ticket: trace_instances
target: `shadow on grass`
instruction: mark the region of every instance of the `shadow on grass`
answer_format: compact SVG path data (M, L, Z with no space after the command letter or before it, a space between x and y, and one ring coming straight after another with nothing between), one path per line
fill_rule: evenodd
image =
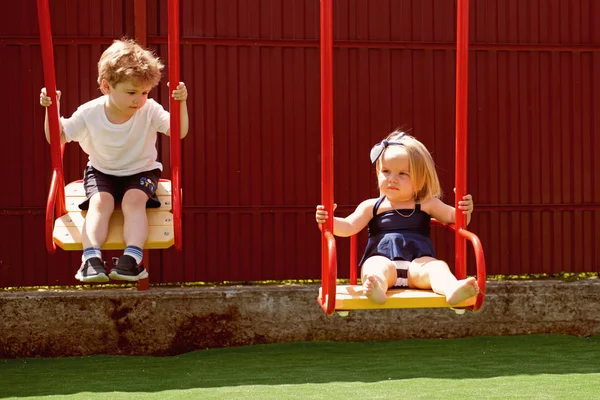
M451 379L479 379L518 375L557 374L600 374L600 336L585 338L557 335L532 335L505 337L483 337L459 339L418 339L383 342L304 342L204 350L171 357L146 357L100 356L51 359L22 359L0 360L0 398L71 394L83 392L101 393L108 392L146 392L255 385L272 385L339 382L372 382L418 378Z

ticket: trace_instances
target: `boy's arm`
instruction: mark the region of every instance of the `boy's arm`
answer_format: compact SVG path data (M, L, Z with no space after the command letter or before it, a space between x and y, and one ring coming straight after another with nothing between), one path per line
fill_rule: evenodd
M183 139L187 135L189 128L189 120L186 99L187 101L188 94L187 89L184 82L180 82L176 89L172 93L172 97L176 100L180 101L180 138ZM170 128L167 135L171 136L170 135Z
M48 114L48 108L52 103L50 97L46 95L46 91L43 87L40 97L40 104L45 107L45 118L44 127L46 139L48 143L51 143L50 134L50 130ZM66 139L60 119L59 115L58 117L60 134L60 145L66 143ZM57 96L57 109L60 116L60 98L61 92L56 90Z
M47 141L50 145L50 131L48 113L48 107L45 107L45 121L44 125L45 135Z
M189 128L189 119L188 115L187 104L185 100L180 102L180 121L181 135L181 139L185 138L188 132Z

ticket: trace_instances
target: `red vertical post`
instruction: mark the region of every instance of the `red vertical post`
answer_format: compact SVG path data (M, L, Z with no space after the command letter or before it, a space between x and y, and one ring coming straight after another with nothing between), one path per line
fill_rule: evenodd
M331 296L335 296L336 279L330 276L330 257L327 233L333 234L333 171L334 167L333 160L333 87L332 74L333 64L332 55L333 49L332 26L332 0L320 0L320 75L321 91L320 95L321 107L321 201L330 216L322 228L322 293L323 301L328 300L328 306L332 300Z
M172 94L179 84L180 80L180 45L179 4L179 0L168 0L168 23L169 27L168 34L169 99L170 103L170 150L171 158L170 163L171 171L172 193L172 206L174 217L174 236L175 248L182 251L182 208L181 177L180 164L181 166L180 109L180 105L179 101L173 99Z
M466 275L466 240L460 235L459 230L466 228L466 219L464 214L458 210L458 202L466 194L467 176L467 137L468 115L468 56L469 49L468 45L469 37L469 0L457 0L457 40L456 63L456 120L455 185L456 191L455 196L456 218L455 247L455 271L458 279L464 279Z
M60 151L60 135L59 114L56 89L55 70L50 15L48 4L48 0L37 0L38 12L38 20L40 31L40 39L43 64L44 79L47 95L52 99L52 103L49 107L48 116L50 130L51 150L51 159L53 169L62 168L62 159Z

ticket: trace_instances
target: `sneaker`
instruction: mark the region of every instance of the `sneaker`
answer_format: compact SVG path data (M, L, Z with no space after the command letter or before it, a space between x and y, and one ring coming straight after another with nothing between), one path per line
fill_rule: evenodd
M100 283L109 281L105 268L105 263L99 257L94 257L89 259L82 263L80 267L75 276L76 279L82 282L95 282Z
M128 255L123 255L117 259L118 258L113 258L114 267L111 270L109 275L110 279L117 280L133 281L137 281L148 277L148 274L142 264L137 264L134 258Z

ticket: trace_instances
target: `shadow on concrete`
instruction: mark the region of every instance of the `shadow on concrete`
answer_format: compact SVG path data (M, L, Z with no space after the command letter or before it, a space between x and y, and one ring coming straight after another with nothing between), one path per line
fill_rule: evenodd
M455 339L414 339L394 341L362 342L302 342L202 350L171 357L98 356L44 359L20 359L0 360L0 398L59 395L69 395L79 393L147 393L198 388L219 388L264 385L322 384L332 382L373 382L419 378L446 379L481 379L521 375L600 374L600 336L586 338L560 335L530 335L526 336L482 337Z

